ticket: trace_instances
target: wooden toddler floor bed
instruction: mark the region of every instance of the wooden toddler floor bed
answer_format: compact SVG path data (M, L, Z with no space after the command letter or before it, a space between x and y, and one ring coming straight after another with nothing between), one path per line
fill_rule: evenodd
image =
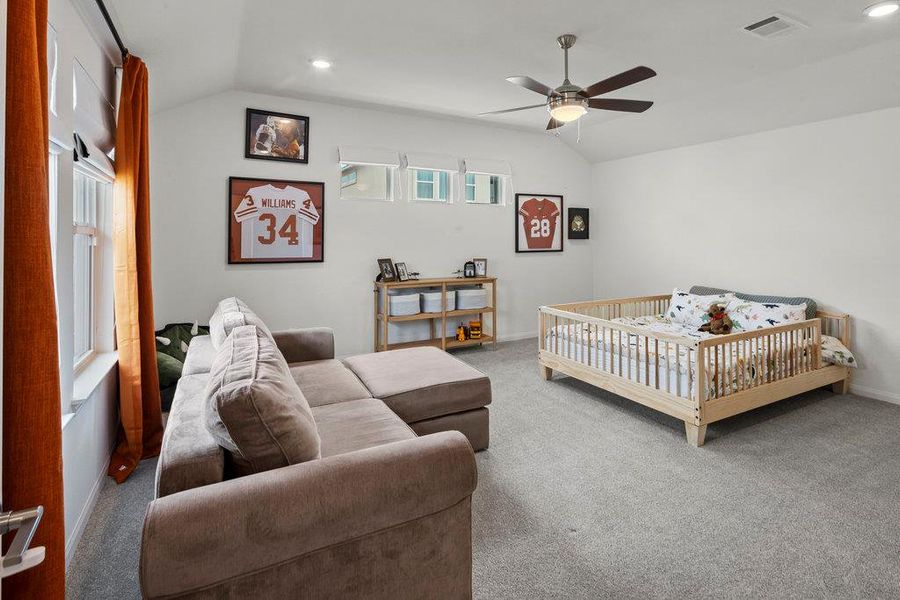
M539 362L543 378L548 380L558 371L684 421L687 441L695 446L702 446L708 424L829 384L835 393L847 393L850 374L848 367L822 363L821 335L832 335L849 348L849 315L822 311L816 312L816 318L778 326L700 339L650 330L627 323L630 318L653 317L666 313L670 294L545 306L540 308Z

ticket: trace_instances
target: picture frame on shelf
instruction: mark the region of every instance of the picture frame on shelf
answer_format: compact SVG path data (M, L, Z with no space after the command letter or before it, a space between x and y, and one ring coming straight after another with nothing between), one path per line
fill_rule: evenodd
M379 258L377 262L379 270L377 281L392 282L397 281L396 271L393 262L390 258Z
M487 258L473 258L472 261L475 266L475 277L487 277Z
M405 262L396 262L394 266L398 280L402 282L404 281L408 281L410 278L407 267Z
M476 277L475 267L475 263L472 261L467 261L464 265L463 274L465 278L472 278Z
M573 239L582 240L589 239L590 228L589 213L589 208L569 208L567 212L568 234L568 239Z
M245 158L289 162L299 164L308 164L309 148L309 117L260 109L246 108Z
M563 252L564 230L562 224L562 218L564 207L563 195L516 193L515 198L515 249L517 253L550 252Z
M325 213L324 200L325 194L323 182L316 182L262 178L230 177L228 185L228 264L324 262L324 225Z

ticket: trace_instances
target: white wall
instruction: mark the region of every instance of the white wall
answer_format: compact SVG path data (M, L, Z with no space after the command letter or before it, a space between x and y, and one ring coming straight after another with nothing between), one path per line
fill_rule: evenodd
M705 284L750 292L812 296L823 306L852 314L852 348L862 366L854 375L854 387L860 394L900 402L900 381L893 375L900 360L900 330L896 326L900 265L900 169L897 162L897 146L900 139L900 107L598 164L593 167L593 196L594 296L605 297L668 292L675 286Z
M51 139L63 149L59 156L59 182L55 240L56 254L55 258L60 348L61 386L63 413L63 474L65 509L66 559L70 559L86 522L95 504L99 486L105 475L116 432L118 396L116 371L107 365L102 371L95 365L82 372L84 378L76 378L72 366L74 361L73 254L73 159L71 150L75 118L73 111L73 65L78 60L110 102L114 97L114 68L71 0L48 0L49 20L58 35L57 115L51 115ZM95 347L101 352L113 351L111 267L111 248L107 230L101 237L106 244L96 266L104 273L105 291L97 299L95 319L100 326L95 334ZM98 207L98 220L111 228L111 207ZM75 395L86 395L75 413L71 405Z
M169 322L207 321L218 299L234 294L244 298L274 328L326 325L334 327L339 355L372 351L372 282L377 272L375 258L390 257L427 276L448 276L471 257L487 257L489 274L499 276L500 338L536 334L538 305L589 298L592 290L592 254L589 242L565 241L564 253L518 254L514 253L514 206L411 203L404 199L391 203L339 199L338 145L373 146L400 150L451 154L456 156L507 160L511 164L516 191L563 194L566 206L590 206L590 166L554 136L451 121L239 92L228 92L151 115L151 180L155 319L158 328ZM267 177L325 182L325 263L316 264L260 265L227 265L227 185L229 176ZM305 166L243 158L245 110L248 106L310 116L310 163Z

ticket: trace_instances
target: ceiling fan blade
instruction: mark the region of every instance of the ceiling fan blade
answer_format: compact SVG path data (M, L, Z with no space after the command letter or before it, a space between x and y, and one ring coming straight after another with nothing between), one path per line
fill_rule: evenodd
M479 113L478 116L483 116L488 115L508 113L540 107L545 107L547 103L542 103L540 104L532 105L509 109Z
M526 76L514 76L505 78L510 82L530 90L548 97L558 95L554 89L531 78Z
M640 113L646 111L653 105L653 101L644 101L620 99L610 99L603 98L599 99L592 99L588 101L589 108L625 112Z
M556 129L565 125L565 122L559 121L553 118L551 118L548 123L546 130L549 130Z
M648 67L644 66L639 66L609 78L596 83L584 89L581 93L583 96L590 98L616 90L639 82L655 76L656 72Z

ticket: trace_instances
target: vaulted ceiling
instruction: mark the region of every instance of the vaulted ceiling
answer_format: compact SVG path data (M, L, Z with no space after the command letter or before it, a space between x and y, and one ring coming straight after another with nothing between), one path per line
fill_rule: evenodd
M505 115L477 118L480 112L538 103L542 97L504 81L508 75L527 75L554 87L562 81L562 54L554 40L561 33L575 33L579 40L570 54L571 80L583 86L637 65L647 65L659 72L657 77L609 96L655 100L653 109L638 115L593 111L582 120L579 143L576 126L565 126L560 137L594 162L893 106L900 103L900 14L877 21L861 15L868 0L559 0L552 2L509 0L438 2L336 0L190 0L106 0L131 50L146 60L151 70L151 101L156 111L232 88L284 96L404 109L542 131L548 119L542 108ZM760 39L742 28L778 12L808 26L786 36ZM335 64L330 71L317 71L309 64L313 57L326 57Z

